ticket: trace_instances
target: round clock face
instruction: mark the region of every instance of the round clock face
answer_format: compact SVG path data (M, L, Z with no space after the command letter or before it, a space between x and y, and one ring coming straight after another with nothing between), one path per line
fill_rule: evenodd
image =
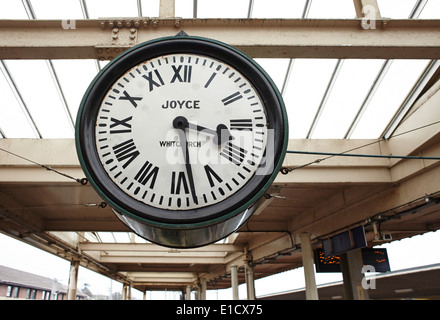
M184 210L205 207L225 200L244 186L256 172L264 157L267 141L267 120L263 102L248 79L232 66L213 58L197 54L168 54L141 62L128 70L118 78L106 94L99 107L95 132L96 146L101 164L108 175L121 190L134 199L151 206L168 210Z
M131 49L107 65L91 84L82 101L77 120L77 148L81 164L91 183L100 194L117 212L124 213L150 223L171 226L209 225L236 215L252 206L265 192L275 177L284 157L287 141L287 121L281 97L264 71L249 58L232 48L212 40L193 37L173 37L150 42Z

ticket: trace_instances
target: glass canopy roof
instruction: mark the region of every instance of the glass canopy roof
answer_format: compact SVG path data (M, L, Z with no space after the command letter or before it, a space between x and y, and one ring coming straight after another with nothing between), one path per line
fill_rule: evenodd
M290 122L290 139L373 139L380 138L396 113L411 96L419 93L414 86L422 87L430 77L420 78L432 62L428 60L385 60L289 59L256 59L274 80L284 98ZM0 138L74 138L74 123L81 98L91 80L106 62L91 60L4 60L0 62ZM186 18L297 18L348 19L355 18L353 0L303 0L299 1L281 0L224 0L220 1L198 0L176 0L175 16ZM144 16L153 17L159 15L159 0L140 0L110 1L90 0L10 0L0 2L0 19L95 19L103 17L127 17ZM398 6L394 0L378 0L382 17L397 19L413 18L426 19L440 18L440 1L400 0Z

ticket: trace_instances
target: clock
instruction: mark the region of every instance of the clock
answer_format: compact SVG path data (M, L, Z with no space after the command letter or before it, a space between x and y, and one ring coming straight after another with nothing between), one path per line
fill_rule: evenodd
M240 51L226 44L210 39L185 35L158 39L140 44L128 50L106 65L90 84L81 102L76 123L76 143L79 160L87 178L98 193L111 207L115 213L130 229L149 241L170 247L186 248L201 246L220 240L238 229L252 214L258 201L275 179L285 155L288 138L287 118L282 98L272 80L257 63Z

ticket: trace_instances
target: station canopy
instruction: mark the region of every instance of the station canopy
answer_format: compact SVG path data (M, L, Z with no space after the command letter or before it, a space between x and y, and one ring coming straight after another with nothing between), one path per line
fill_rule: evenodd
M336 139L346 142L352 140L371 141L390 138L413 104L427 89L439 67L439 61L428 59L392 59L284 58L261 58L254 58L269 74L284 98L289 120L289 138L293 140ZM84 59L48 59L0 59L0 140L23 138L28 139L73 139L76 118L81 99L91 81L110 60ZM220 0L175 0L175 17L186 19L288 19L351 20L357 18L352 0L301 0L297 1L283 0ZM71 24L82 20L130 17L159 17L160 0L106 0L69 0L61 1L39 0L10 0L0 2L0 20L64 20ZM392 19L440 19L440 1L398 0L377 0L381 17ZM144 244L149 242L129 232L101 231L82 233L82 241L90 244L99 243L131 243ZM232 247L228 247L229 252L213 252L208 258L215 260L237 251ZM261 276L289 269L295 266L271 269ZM314 192L311 187L302 201L301 207ZM235 243L228 237L219 244ZM66 240L70 237L59 232L60 237ZM139 270L128 268L126 272ZM94 249L89 249L92 258ZM282 199L276 199L282 206ZM368 186L361 192L367 192Z

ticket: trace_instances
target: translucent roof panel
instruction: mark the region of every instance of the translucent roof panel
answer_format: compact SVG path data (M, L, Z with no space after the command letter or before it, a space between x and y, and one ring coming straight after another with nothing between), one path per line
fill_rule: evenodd
M421 19L440 19L440 1L436 0L431 0L427 2L422 12L419 17Z
M83 16L79 0L65 0L61 1L47 0L32 0L31 2L36 18L41 19L83 19Z
M383 64L383 60L360 60L355 59L351 60L344 60L341 68L327 100L323 107L323 111L317 123L316 128L310 138L343 139L348 130L370 89L370 88Z
M19 97L15 96L13 91L10 86L5 75L5 70L1 67L2 71L0 74L0 127L6 138L37 138L38 136L34 131L30 122L23 108L20 104Z
M326 0L313 0L309 11L308 18L327 19L350 19L355 18L356 15L354 6L352 0L336 0L332 1Z
M224 0L220 1L204 0L198 0L197 17L200 18L247 18L248 14L249 4L249 0Z
M67 105L72 116L73 120L75 120L80 103L83 96L89 85L97 73L99 71L95 60L52 60L52 62L67 102Z
M9 60L5 62L6 63L23 99L43 138L72 138L74 135L73 127L62 107L60 97L55 86L47 64L45 60ZM14 119L9 120L14 122Z
M289 80L286 86L286 91L284 95L284 99L287 111L289 122L289 135L291 139L301 139L307 137L309 130L320 104L336 65L337 59L294 59Z
M176 17L189 18L193 18L193 7L194 1L192 0L175 0L175 13Z
M378 138L385 129L387 125L403 102L427 66L430 61L424 60L394 60L388 71L371 100L366 110L354 131L351 137L355 139L374 138Z
M106 18L113 17L134 17L138 16L138 9L136 0L126 0L122 1L118 0L108 0L104 1L100 0L87 0L86 3L89 16L90 19Z
M271 77L284 97L290 124L290 138L378 138L401 105L428 63L424 60L397 60L390 62L390 67L370 99L366 99L384 61L378 60L296 59L255 59ZM0 129L6 137L33 138L39 136L26 113L27 108L43 138L73 138L73 126L82 96L95 75L108 61L84 60L4 60L14 82L9 80L7 71L0 65L1 72L0 77ZM221 1L199 0L176 0L175 14L179 17L190 18L196 13L198 18L247 18L249 13L251 18L301 18L308 7L307 18L320 19L351 19L356 16L352 0L299 0L295 1L287 0L227 0ZM0 19L29 19L24 4L29 2L37 19L69 19L125 17L158 17L160 0L128 0L124 1L108 0L61 0L10 0L0 2ZM378 0L381 16L396 19L409 18L419 0L408 0ZM422 19L440 18L440 1L431 0L421 3L425 6L418 17ZM364 112L359 113L360 107L365 104ZM348 128L353 129L347 137ZM14 83L18 89L14 92ZM61 86L57 87L55 79Z
M284 59L258 58L254 60L268 73L268 74L274 82L280 92L282 91L284 81L286 76L287 68L289 64L289 59Z
M254 18L301 18L303 13L306 0L299 0L295 1L287 0L273 0L269 1L265 0L255 0L253 6L251 17Z
M142 16L147 17L157 17L159 16L159 12L160 0L141 0L141 4ZM176 7L177 5L177 1L176 1ZM181 16L176 14L176 16ZM193 16L188 16L191 17Z
M145 243L149 242L133 233L129 232L95 232L87 236L87 240L91 241L91 242L114 243L129 243L133 241L136 243Z
M19 0L10 0L8 1L0 1L0 19L27 19L28 17L21 1Z
M381 16L385 18L398 19L407 19L409 16L417 1L418 0L399 0L397 4L396 1L390 0L378 0L378 4Z

